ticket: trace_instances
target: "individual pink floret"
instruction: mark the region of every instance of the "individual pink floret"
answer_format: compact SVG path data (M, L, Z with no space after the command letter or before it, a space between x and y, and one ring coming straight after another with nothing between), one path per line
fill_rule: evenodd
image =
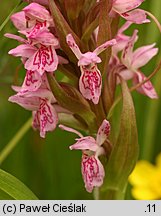
M37 90L34 89L34 92L33 89L34 81L36 81L36 75L35 73L33 78L31 71L28 71L25 79L29 78L28 79L28 80L29 81L22 85L22 87L13 86L13 90L17 91L17 94L10 97L9 100L10 101L18 104L24 108L28 110L33 111L33 127L36 129L40 130L40 136L44 138L47 131L52 131L55 129L58 122L58 116L55 108L54 105L56 102L56 100L53 95L49 88L46 76L44 74L41 81L41 85L38 89L36 85ZM31 80L32 82L32 89L31 87ZM39 85L40 83L36 84ZM29 86L26 85L30 85L29 89Z
M79 85L80 91L85 98L92 101L94 104L98 104L100 95L101 95L102 81L102 79L100 71L98 70L97 63L100 63L101 61L100 57L98 57L99 54L105 50L110 46L112 46L117 43L115 39L106 42L100 46L98 47L92 52L81 53L81 52L74 39L72 35L70 34L68 34L66 38L67 43L77 58L78 60L78 65L80 68L81 72L81 76L79 80Z
M63 130L64 130L75 133L81 138L76 138L76 143L71 146L70 147L71 150L75 149L76 150L82 150L82 156L81 169L83 178L85 185L85 187L88 192L92 192L93 188L96 187L100 187L103 183L103 181L105 174L104 168L98 157L103 154L105 153L103 147L101 147L102 145L108 137L110 132L110 125L108 121L104 120L98 130L97 134L96 139L90 136L82 137L84 136L77 131L71 128L67 127L63 125L59 125L59 127Z
M123 50L122 54L121 61L126 67L126 69L123 69L120 73L125 80L127 80L133 78L134 85L140 83L146 79L145 75L140 71L140 68L147 64L158 52L158 48L154 48L155 44L155 43L150 45L144 46L139 48L134 51L133 50L134 44L136 40L137 36L137 30L135 30L132 37L131 38L124 49ZM141 85L137 90L139 92L146 95L151 98L154 99L154 98L158 98L157 94L151 82L152 81L147 81L147 82Z

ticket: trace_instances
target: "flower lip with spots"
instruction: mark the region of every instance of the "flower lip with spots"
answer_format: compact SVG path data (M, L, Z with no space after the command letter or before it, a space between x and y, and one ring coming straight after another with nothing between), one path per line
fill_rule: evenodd
M29 44L22 44L13 49L9 51L9 55L10 54L17 57L17 56L21 56L24 63L25 69L33 71L36 71L40 73L40 75L43 75L45 71L48 72L52 72L56 70L59 62L59 60L55 50L54 46L48 46L40 45L38 48Z
M81 53L81 52L72 35L68 34L66 37L66 40L68 45L71 49L77 58L78 60L78 65L80 68L81 72L81 76L79 80L79 85L80 91L85 98L92 101L94 104L98 104L101 93L102 85L102 79L100 71L98 69L97 64L101 62L101 58L97 56L105 50L110 46L112 46L116 44L116 40L114 39L111 40L106 42L100 46L98 47L92 52Z
M95 187L99 187L103 184L103 180L105 175L104 168L98 157L103 154L105 153L103 148L102 146L105 141L108 137L110 132L110 125L108 121L104 120L98 130L97 134L96 139L90 136L82 137L84 136L77 131L71 128L67 127L63 125L59 125L60 128L69 132L72 132L76 134L81 138L76 138L76 143L70 146L71 150L75 149L76 150L82 150L82 159L81 166L82 174L85 185L85 187L88 192L92 192L93 188Z
M47 131L52 131L55 129L58 122L58 116L54 106L53 105L56 101L56 100L50 90L48 89L47 80L45 80L45 74L44 74L41 81L41 86L37 89L33 91L33 86L28 87L20 87L14 86L13 89L18 92L17 93L17 94L10 97L9 100L11 102L19 104L19 105L28 110L33 111L33 127L40 130L40 136L44 138ZM36 74L33 78L32 75L29 70L29 85L31 81L31 79L35 79L36 81ZM27 88L26 92L23 88Z

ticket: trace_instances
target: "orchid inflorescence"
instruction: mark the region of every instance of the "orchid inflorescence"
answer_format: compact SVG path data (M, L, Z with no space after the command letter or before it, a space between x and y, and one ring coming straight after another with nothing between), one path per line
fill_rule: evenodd
M111 0L89 1L87 0L75 1L34 0L36 1L27 1L28 5L23 8L22 11L16 13L11 16L11 20L18 31L19 35L9 34L5 34L6 37L17 40L21 44L9 51L10 55L20 57L26 71L25 77L21 86L12 86L17 93L10 97L9 101L16 103L28 110L32 111L33 119L32 127L40 131L40 136L45 138L46 132L54 130L59 122L60 129L75 133L80 137L76 139L76 143L70 146L70 150L77 149L82 150L82 157L81 168L86 190L91 193L94 187L98 188L102 186L105 178L105 167L108 163L115 165L115 163L110 162L114 157L119 167L119 153L114 153L115 146L117 146L109 135L114 132L111 118L107 120L107 116L115 101L116 97L116 90L121 84L122 88L123 102L129 97L131 102L131 96L126 96L126 92L129 91L127 84L127 80L132 80L133 85L139 85L136 89L139 93L143 94L153 99L159 98L151 82L140 69L145 65L158 53L158 48L155 47L155 43L134 49L134 45L139 38L137 28L130 37L124 33L133 24L140 24L149 23L150 21L147 17L147 12L138 8L144 0ZM64 82L58 79L59 73L63 73L66 78ZM124 18L124 24L118 29L118 25L120 17ZM133 152L132 159L137 160L137 150ZM134 167L129 166L127 177ZM83 136L78 130L82 131L89 135ZM135 124L131 124L131 130L134 131ZM133 115L133 119L128 120L135 123L135 116ZM102 13L105 17L102 20ZM129 102L129 107L133 103ZM64 126L61 122L65 122Z

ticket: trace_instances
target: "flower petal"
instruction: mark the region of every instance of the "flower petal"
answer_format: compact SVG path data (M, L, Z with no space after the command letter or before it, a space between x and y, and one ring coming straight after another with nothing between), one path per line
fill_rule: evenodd
M145 11L140 9L135 9L135 10L128 12L127 12L120 14L121 16L127 20L137 24L149 23L150 21L151 20L147 19L147 16Z
M157 171L156 167L147 161L142 160L137 163L135 168L131 175L129 176L129 180L132 185L135 186L148 186L149 183L151 183L152 178L156 175Z
M108 122L105 118L105 121L104 119L101 125L98 130L97 134L96 143L100 146L103 144L109 135L110 133L110 125L109 120Z
M97 67L97 65L92 65L90 68L81 66L81 72L82 72L81 76L79 80L79 87L82 94L86 99L91 100L92 100L94 104L97 104L99 102L99 98L101 94L102 82L102 78L100 72Z
M100 57L98 57L96 53L92 52L87 52L83 54L82 54L78 62L78 66L87 66L91 64L94 64L102 62L101 61Z
M22 85L21 90L22 94L24 92L29 92L27 91L31 92L35 91L40 87L42 83L42 79L40 75L37 71L27 71L26 74L24 81Z
M51 46L58 46L59 44L58 39L51 33L46 29L45 29L38 31L39 32L32 34L34 33L30 34L26 36L33 41L34 41L34 45L35 44L39 43L47 46L53 45Z
M113 1L113 10L114 10L119 13L123 13L138 7L144 0L117 0Z
M129 180L133 187L132 192L133 196L137 199L142 199L146 200L153 199L159 199L160 197L161 192L160 179L160 172L157 167L146 161L143 160L138 162L134 170L131 175L130 174Z
M54 108L47 100L41 99L41 101L40 105L39 110L37 110L34 114L33 127L40 130L40 136L43 138L45 138L46 132L51 131L53 131L55 129L58 122L58 116Z
M138 30L134 30L134 32L131 38L128 42L122 53L121 59L124 65L128 68L132 67L131 66L133 56L133 52L131 51L133 51L133 47L135 42L137 38L137 36Z
M88 137L84 137L77 139L76 138L77 142L69 147L71 151L72 150L74 149L77 150L90 150L96 152L97 148L98 150L98 145L96 144L96 140L92 137L90 136L86 136Z
M34 41L34 44L39 43L43 44L44 45L50 45L57 46L59 45L59 41L58 40L54 35L55 34L50 33L48 28L49 26L49 25L46 21L42 22L36 21L36 24L30 28L28 28L22 31L18 31L21 33L25 35L26 35L26 37L32 41L32 45Z
M30 98L28 97L33 97L42 98L46 99L52 103L55 103L56 101L56 100L52 93L49 89L45 88L42 88L42 85L41 88L40 87L37 91L27 92L24 94L23 94L24 96Z
M119 29L118 31L118 35L123 34L125 30L127 30L130 26L131 24L132 26L132 22L128 21L126 21Z
M77 59L81 59L80 58L82 54L80 50L73 37L71 34L68 34L66 37L66 41L68 45L73 52L77 58Z
M21 30L26 29L26 21L25 14L22 10L21 12L16 13L11 16L11 18L10 18L14 25L18 30Z
M26 62L25 64L25 68L28 70L37 71L42 75L45 71L50 72L52 72L56 70L58 65L58 57L53 46L45 46L41 45L41 46L34 55L29 58Z
M136 187L131 189L132 196L136 199L139 200L159 200L160 198L160 193L159 193L152 188L151 188L149 184L149 187Z
M11 39L14 39L22 43L28 43L26 42L28 41L23 38L17 35L12 34L8 33L7 32L4 36Z
M116 39L111 39L113 40L110 40L104 43L95 49L94 52L95 53L98 55L105 50L110 46L112 46L116 44L116 42L117 44Z
M136 69L137 69L145 65L157 54L158 50L158 48L153 48L155 45L155 43L153 44L141 47L135 50L133 54L132 67Z
M133 23L128 21L118 30L117 36L116 34L116 39L117 43L112 47L112 51L113 55L117 55L117 53L123 50L126 46L130 38L131 37L124 34L123 33L127 28L128 30L128 27Z
M10 54L17 57L24 57L28 58L32 56L37 50L36 48L28 44L23 44L21 45L20 45L13 49L9 51L9 55Z
M39 4L35 3L32 3L30 4L23 9L23 10L25 13L26 17L30 18L31 19L35 19L39 21L45 21L45 20L50 22L52 19L50 14L48 10L43 6Z
M61 124L59 126L60 129L73 133L77 134L79 137L83 137L83 135L81 133L74 129Z
M83 153L82 160L82 166L81 171L82 169L82 174L85 185L85 187L88 192L92 192L93 188L95 187L99 187L103 184L103 180L105 175L104 168L99 159L93 155L94 156L88 156L84 154Z
M147 82L140 86L137 90L138 92L147 96L151 98L152 99L157 99L158 97L158 96L151 82L152 81L147 81ZM136 76L135 76L133 81L134 85L135 85L144 81L146 78L144 74L140 72L136 72Z
M28 110L32 110L30 111L37 110L39 108L40 102L39 98L37 97L31 97L27 98L23 96L17 94L15 95L14 95L8 98L10 99L7 99L11 102L16 103L22 107Z
M122 70L120 73L121 77L125 80L129 80L133 78L135 74L133 71L126 69ZM118 77L118 79L117 82L118 80L117 84L121 83L120 82L120 80Z

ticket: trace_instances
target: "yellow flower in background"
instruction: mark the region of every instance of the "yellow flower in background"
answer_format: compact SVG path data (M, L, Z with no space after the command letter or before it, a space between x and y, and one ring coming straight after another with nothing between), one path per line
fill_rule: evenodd
M133 187L132 190L132 194L135 199L142 200L154 200L161 199L161 152L156 159L156 165L154 165L148 162L149 161L142 160L137 163L135 168L129 178L129 181Z

